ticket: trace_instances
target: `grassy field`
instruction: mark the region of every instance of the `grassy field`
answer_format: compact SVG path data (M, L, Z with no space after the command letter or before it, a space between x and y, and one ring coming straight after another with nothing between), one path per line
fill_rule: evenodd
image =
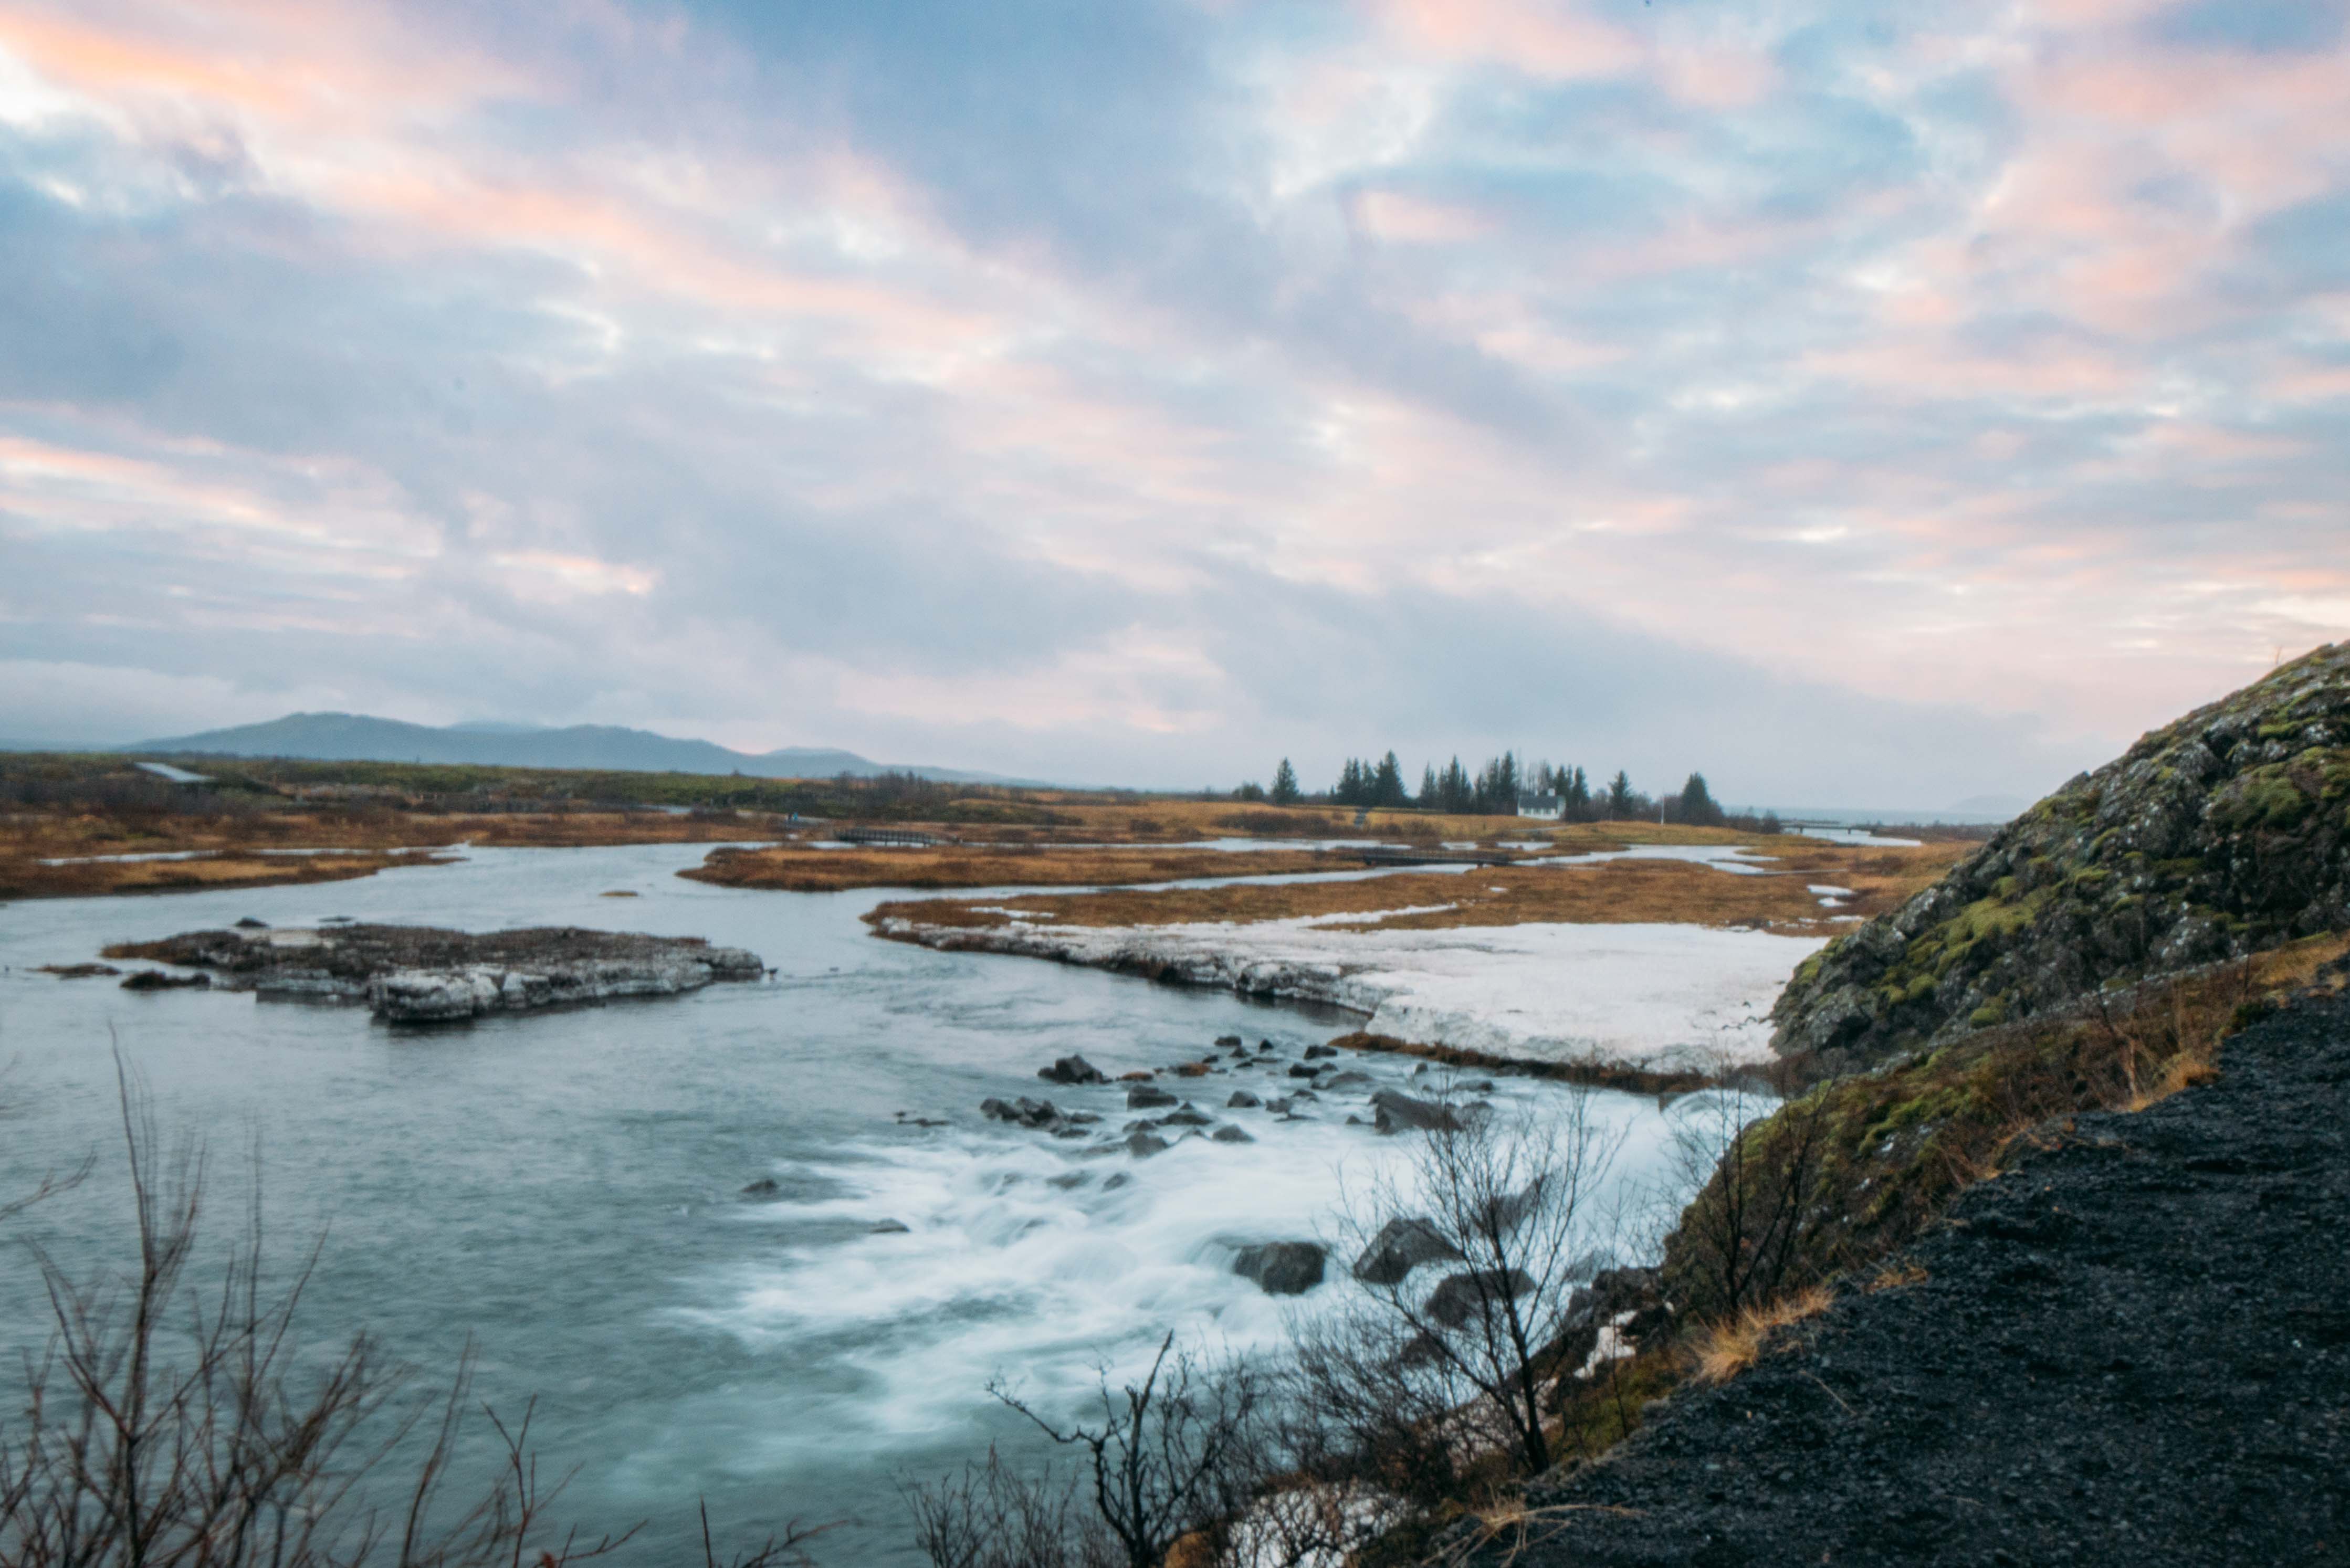
M1792 935L1834 935L1861 919L1894 907L1937 878L1971 846L1961 842L1918 846L1847 846L1783 836L1745 842L1756 853L1776 857L1765 875L1737 875L1691 862L1630 858L1575 866L1516 866L1447 873L1401 873L1364 880L1072 894L1031 894L980 907L952 899L892 901L878 907L869 919L899 918L924 925L973 929L1012 925L1015 914L1061 926L1124 927L1196 922L1245 922L1327 915L1367 916L1354 929L1418 929L1544 922L1584 923L1665 922L1763 929ZM1737 842L1718 830L1658 828L1648 825L1643 836L1669 835L1669 841ZM1835 909L1823 908L1814 884L1851 889Z

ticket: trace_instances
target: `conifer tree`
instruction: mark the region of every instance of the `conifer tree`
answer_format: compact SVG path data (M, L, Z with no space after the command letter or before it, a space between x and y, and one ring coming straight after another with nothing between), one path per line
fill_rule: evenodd
M1302 795L1295 772L1289 760L1285 757L1281 760L1268 795L1274 804L1284 805L1295 805Z
M1703 774L1693 772L1688 778L1679 798L1679 820L1697 826L1720 826L1724 819L1725 813L1712 798Z
M1606 817L1610 820L1622 820L1635 815L1635 794L1626 772L1620 770L1609 783L1606 801Z
M1441 799L1437 774L1431 764L1424 767L1422 783L1417 797L1417 804L1423 809L1441 809Z
M1377 765L1370 785L1371 805L1388 807L1400 806L1408 803L1398 757L1390 749Z

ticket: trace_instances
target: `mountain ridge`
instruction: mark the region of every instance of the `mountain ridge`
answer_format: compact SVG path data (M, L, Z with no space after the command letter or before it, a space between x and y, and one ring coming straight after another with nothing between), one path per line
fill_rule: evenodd
M902 773L939 782L1036 785L1038 781L922 764L884 764L838 748L792 747L758 753L742 753L704 740L678 738L623 726L585 724L554 728L480 721L448 726L431 726L345 712L296 712L268 722L147 740L110 749L129 753L266 757L317 761L418 762L448 764L684 773L778 778L814 778Z

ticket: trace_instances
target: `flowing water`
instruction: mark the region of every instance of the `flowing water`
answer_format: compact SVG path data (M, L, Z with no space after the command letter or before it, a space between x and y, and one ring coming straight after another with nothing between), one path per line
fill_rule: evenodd
M326 1234L303 1318L317 1341L367 1326L404 1359L445 1367L470 1337L481 1351L476 1393L509 1413L536 1397L536 1440L547 1465L577 1469L562 1511L595 1531L650 1520L632 1561L683 1556L697 1496L725 1535L760 1534L787 1519L855 1518L829 1561L910 1563L898 1480L942 1471L996 1441L1032 1458L1042 1441L984 1395L1000 1375L1050 1408L1075 1412L1102 1366L1132 1367L1166 1331L1243 1349L1278 1345L1291 1310L1229 1271L1237 1244L1331 1234L1339 1195L1398 1157L1399 1143L1344 1123L1350 1105L1328 1098L1304 1122L1222 1107L1235 1086L1274 1094L1284 1067L1350 1021L1031 961L940 952L871 939L857 917L889 893L793 895L718 888L676 877L706 846L471 852L463 862L311 887L0 906L0 1201L95 1147L107 1155L91 1181L13 1222L73 1274L123 1261L115 1050L146 1083L161 1126L207 1140L219 1218L233 1230L255 1147L275 1251L292 1257ZM761 953L775 975L681 997L414 1033L372 1023L363 1009L266 1004L231 992L123 992L112 980L59 981L31 967L90 960L106 942L225 925L244 915L288 927L339 917L480 929L565 924L702 937ZM1255 1136L1247 1145L1193 1139L1146 1161L983 1120L978 1101L1025 1093L1125 1120L1121 1090L1040 1086L1036 1067L1076 1051L1111 1074L1193 1058L1226 1033L1277 1044L1282 1064L1174 1085ZM0 1352L39 1344L47 1310L28 1249L0 1249ZM1605 1096L1598 1114L1627 1135L1624 1179L1653 1176L1664 1118L1651 1099ZM1493 1097L1539 1107L1559 1091L1504 1077ZM1412 1064L1376 1057L1356 1064L1399 1083ZM742 1189L771 1177L778 1190L754 1200Z

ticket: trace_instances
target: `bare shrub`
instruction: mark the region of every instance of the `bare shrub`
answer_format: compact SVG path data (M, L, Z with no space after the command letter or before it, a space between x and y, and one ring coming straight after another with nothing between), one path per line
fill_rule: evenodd
M1541 1115L1461 1114L1420 1135L1401 1173L1348 1199L1345 1232L1360 1250L1353 1272L1357 1288L1299 1330L1294 1373L1296 1407L1322 1446L1316 1461L1335 1470L1353 1466L1370 1482L1424 1503L1459 1494L1470 1470L1494 1460L1533 1473L1555 1459L1545 1415L1557 1369L1545 1363L1576 1283L1591 1276L1615 1239L1619 1218L1595 1201L1622 1141L1596 1121L1587 1090L1565 1095L1563 1110Z
M1684 1309L1699 1316L1730 1316L1781 1293L1803 1265L1804 1216L1828 1141L1825 1097L1816 1095L1782 1105L1769 1090L1744 1078L1732 1078L1681 1106L1674 1120L1669 1165L1675 1198L1688 1199L1667 1254Z
M13 1568L560 1568L609 1553L637 1532L584 1539L549 1516L569 1477L544 1480L530 1446L531 1410L511 1425L483 1407L501 1458L494 1473L458 1495L452 1489L460 1438L472 1404L470 1347L435 1398L363 1332L333 1349L312 1350L297 1334L297 1311L318 1255L315 1247L282 1285L270 1285L257 1191L240 1243L230 1249L213 1284L195 1280L205 1217L206 1156L190 1140L164 1148L140 1087L118 1066L135 1255L121 1271L79 1280L34 1247L54 1323L45 1352L26 1358L0 1424L0 1561ZM820 1532L794 1528L733 1561L730 1568L777 1568L806 1562L800 1546ZM718 1568L704 1516L702 1562Z

